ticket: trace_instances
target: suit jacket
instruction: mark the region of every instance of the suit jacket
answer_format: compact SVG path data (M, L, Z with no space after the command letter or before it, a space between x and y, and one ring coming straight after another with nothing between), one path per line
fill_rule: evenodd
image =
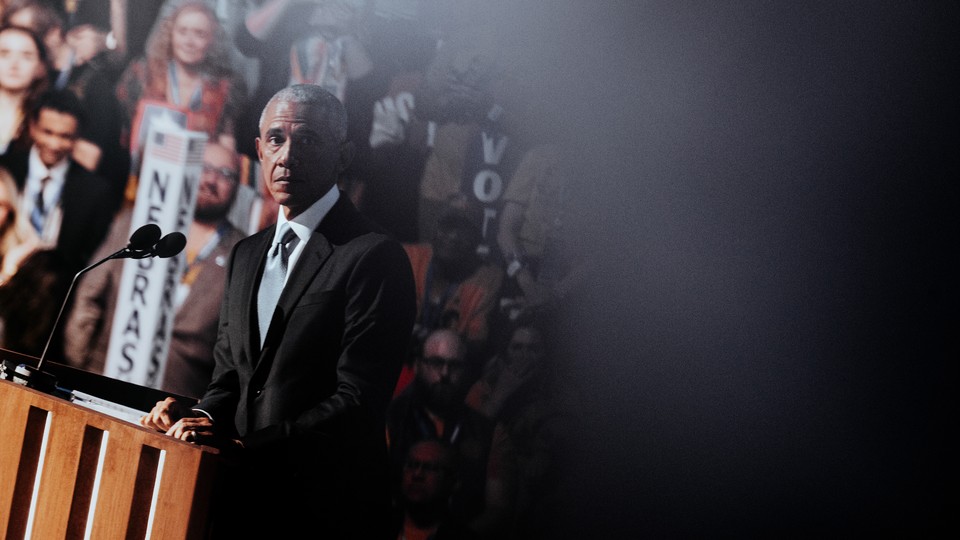
M50 344L49 357L54 358L62 357L62 328L54 329L55 313L63 301L70 282L75 274L89 263L91 257L106 235L114 214L106 181L71 160L66 175L59 202L62 215L56 248L44 253L36 253L24 262L25 269L31 260L39 264L29 267L37 280L41 273L53 281L40 286L27 280L23 284L31 289L31 302L5 307L8 331L14 334L14 327L31 321L29 330L21 333L13 342L8 336L6 345L28 354L40 355L44 349L45 337L56 329L56 334ZM0 158L0 166L5 167L14 178L19 191L23 192L28 170L29 147L24 150L12 148Z
M62 213L62 218L56 249L62 255L66 265L63 271L71 276L86 266L106 235L114 216L114 207L112 203L110 187L105 180L84 168L71 159L59 203ZM14 178L20 193L24 189L28 172L29 158L29 147L25 150L10 150L0 158L0 165L6 168Z
M268 519L270 527L298 522L310 531L323 531L336 537L369 537L373 523L389 528L389 487L384 418L409 343L415 315L414 283L408 259L399 243L373 230L343 193L313 233L287 280L261 350L255 304L257 288L275 225L238 243L231 258L214 356L216 364L212 382L197 407L212 415L217 430L230 426L245 444L244 459L227 496L235 501L230 518L245 524L238 531L247 534ZM245 506L252 509L240 520L236 510Z

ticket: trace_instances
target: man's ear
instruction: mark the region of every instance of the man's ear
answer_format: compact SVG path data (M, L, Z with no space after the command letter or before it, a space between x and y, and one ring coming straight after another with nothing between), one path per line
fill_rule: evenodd
M338 172L342 172L347 169L355 155L356 151L355 144L351 141L346 141L341 144L339 150L339 157Z

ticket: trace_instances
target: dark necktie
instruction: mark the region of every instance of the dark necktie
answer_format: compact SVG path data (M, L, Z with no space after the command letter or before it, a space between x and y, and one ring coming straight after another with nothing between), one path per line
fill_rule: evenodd
M288 268L289 254L295 246L297 238L294 232L286 222L280 233L281 239L271 247L264 269L259 288L257 302L258 323L260 334L260 342L262 348L279 296L282 291Z
M30 220L37 233L42 233L47 212L45 207L43 195L45 187L51 178L48 176L40 180L40 187L37 193L34 206Z

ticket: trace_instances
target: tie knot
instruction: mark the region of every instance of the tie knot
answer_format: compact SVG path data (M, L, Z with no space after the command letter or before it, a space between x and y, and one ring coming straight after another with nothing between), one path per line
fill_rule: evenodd
M280 239L276 241L271 250L271 257L276 257L282 254L282 257L285 262L288 252L289 254L289 246L291 242L298 238L295 233L287 224L285 224L281 230Z
M280 239L278 242L281 246L285 246L291 242L296 236L295 232L291 229L289 225L285 224L281 230Z

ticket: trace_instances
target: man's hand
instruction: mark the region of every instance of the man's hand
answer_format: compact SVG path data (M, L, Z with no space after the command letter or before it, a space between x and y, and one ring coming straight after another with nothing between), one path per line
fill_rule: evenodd
M403 143L406 136L406 127L410 120L412 111L414 107L414 96L408 92L404 92L395 97L387 96L374 104L372 129L369 139L371 149L386 145L396 146Z
M209 444L214 440L213 423L210 419L203 415L194 416L182 418L175 423L166 431L166 435L188 442Z
M165 434L186 442L218 448L224 458L231 459L238 457L237 452L245 448L241 440L224 437L215 433L213 421L201 414L194 417L185 417L176 422Z
M227 452L243 449L243 444L240 440L226 438L215 433L213 420L202 414L194 414L191 410L183 411L175 398L169 397L162 401L157 403L151 411L140 419L140 425L162 431L167 435L183 441L215 447Z
M158 402L149 413L139 419L142 426L165 432L171 429L174 424L183 417L183 413L177 401L171 397L167 397L165 400Z

